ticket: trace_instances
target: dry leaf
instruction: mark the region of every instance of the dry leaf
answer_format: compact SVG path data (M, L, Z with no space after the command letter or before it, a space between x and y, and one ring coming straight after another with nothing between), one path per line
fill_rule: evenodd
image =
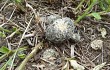
M93 70L101 70L103 66L104 67L106 63L106 62L103 63L94 67Z
M75 57L74 54L75 51L74 48L76 46L72 45L71 46L71 58L74 58Z
M62 67L62 70L69 70L69 62L67 60L66 64Z
M103 46L103 41L101 40L95 40L91 42L91 47L95 50L101 49Z
M107 37L105 37L107 33L107 32L105 28L102 28L100 29L102 37L105 38Z
M78 64L76 60L69 60L72 67L76 70L84 70L85 69L82 65Z

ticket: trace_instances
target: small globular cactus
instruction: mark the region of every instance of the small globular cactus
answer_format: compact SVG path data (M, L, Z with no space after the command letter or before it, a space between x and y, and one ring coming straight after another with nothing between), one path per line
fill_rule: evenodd
M45 31L45 35L47 40L52 41L50 42L58 43L62 42L66 40L79 38L79 36L76 36L79 34L75 34L74 31L75 30L74 21L67 17L62 18L58 16L52 16L54 15L48 17L51 18L46 21L50 20L49 21L49 23L50 23L47 27Z

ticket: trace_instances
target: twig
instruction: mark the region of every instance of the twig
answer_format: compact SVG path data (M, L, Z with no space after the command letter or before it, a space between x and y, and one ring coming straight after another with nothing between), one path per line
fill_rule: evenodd
M14 54L13 58L10 69L8 70L11 70L15 59L15 57L21 44L23 39L24 39L25 34L28 30L30 26L31 22L33 18L33 15L29 22L26 28L26 29L23 34L20 40L17 48Z
M25 30L25 29L21 27L12 21L5 17L3 16L5 15L0 14L0 15L4 17L4 19L8 22L6 23L7 25L9 21L11 24L8 25L13 25L20 28L21 30Z
M73 45L71 45L71 58L74 58L75 57L74 52L75 54L75 46Z
M34 33L25 35L24 38L31 37L33 37L35 35L35 31Z
M98 58L101 54L100 52L100 54L96 56L92 61L91 59L92 62Z
M17 30L13 32L13 33L6 37L6 39L13 37L20 29L17 29Z
M10 0L7 0L3 6L1 7L0 11L2 11L2 10L8 2Z
M83 57L86 58L87 62L88 60L92 66L97 66L87 57Z
M54 65L54 63L47 60L43 58L39 58L42 60L52 65Z
M8 23L4 23L0 25L0 27L2 27Z
M26 3L26 6L30 8L33 12L35 16L36 21L41 29L42 32L44 32L44 30L41 24L40 23L40 16L39 18L38 13L36 13L32 6L30 4Z
M34 56L35 53L36 55L36 53L39 49L43 43L41 42L37 44L29 55L27 55L27 56L20 65L17 69L18 70L23 70L23 69L28 61L28 60ZM43 47L43 46L42 45L42 47Z
M9 18L9 21L11 19L16 9L16 7L15 7L11 14Z
M101 60L102 58L102 64L104 61L104 48L103 46L101 51L103 52L101 52L102 54L101 58L102 56Z
M7 38L7 45L9 50L12 50L11 44L9 42Z

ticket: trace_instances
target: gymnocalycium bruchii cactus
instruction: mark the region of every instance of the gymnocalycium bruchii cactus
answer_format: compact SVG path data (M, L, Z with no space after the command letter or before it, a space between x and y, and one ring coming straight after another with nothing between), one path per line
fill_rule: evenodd
M62 42L66 40L73 39L77 39L75 40L79 39L79 35L75 33L74 32L75 28L74 21L67 17L61 18L61 17L57 15L58 16L54 15L51 15L47 17L47 22L48 20L49 26L48 24L45 30L45 35L46 39L50 41L51 42L58 43Z

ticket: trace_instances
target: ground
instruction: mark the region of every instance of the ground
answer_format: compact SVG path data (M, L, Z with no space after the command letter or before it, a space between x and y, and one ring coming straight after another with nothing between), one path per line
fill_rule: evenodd
M30 8L25 6L25 3L20 5L21 6L26 9L24 10L26 11L21 10L18 4L14 4L14 2L7 0L6 1L2 0L0 2L0 32L6 33L5 34L6 36L0 38L0 47L5 46L12 50L16 50L18 46L21 47L27 47L27 48L23 53L27 55L32 51L35 45L43 40L43 45L44 47L39 50L38 51L30 60L26 63L25 70L61 70L65 65L68 60L67 59L72 57L71 54L72 53L71 50L72 50L71 46L74 46L74 58L80 65L84 66L85 70L90 70L96 66L104 62L106 62L106 65L100 70L110 70L110 20L109 22L110 15L102 15L102 19L101 20L97 20L92 17L88 16L85 17L80 21L76 24L76 29L79 33L81 38L80 37L80 41L74 41L76 42L70 41L66 41L62 43L56 44L50 42L46 40L45 41L45 36L43 30L41 29L45 29L45 23L42 23L38 21L35 17L33 12ZM75 1L69 0L27 0L26 2L33 8L39 17L44 17L48 15L55 14L57 14L63 17L68 17L75 21L78 17L78 15L85 12L84 10L86 7L86 1L84 4L85 7L79 11L78 12L74 12L74 10L78 5L80 2L80 0L73 0ZM91 47L91 42L95 40L102 40L103 42L103 46L101 49L95 50ZM55 51L53 52L51 51L53 55L46 58L44 52L49 49L53 49ZM24 60L18 57L15 60L15 66L13 70L15 70L16 67ZM106 35L103 39L100 29L102 29L102 28L106 29L107 34ZM0 67L1 67L8 58L4 59L6 60L0 61ZM70 70L73 70L71 66L69 66L70 68ZM27 26L29 26L29 27L26 31ZM39 26L39 22L40 24L42 26ZM26 34L23 36L24 32ZM15 31L18 30L18 32ZM14 35L11 34L14 33ZM47 53L48 54L51 52ZM1 53L0 55L1 57Z

